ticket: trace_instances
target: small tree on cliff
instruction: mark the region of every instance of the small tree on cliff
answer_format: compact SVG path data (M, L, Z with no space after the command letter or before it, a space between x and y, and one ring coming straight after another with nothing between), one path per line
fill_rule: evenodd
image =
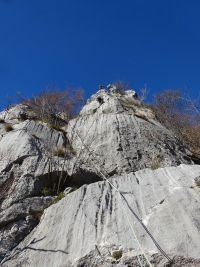
M58 88L52 87L47 87L40 93L35 95L28 99L21 98L21 102L27 105L37 114L37 118L46 121L55 125L56 126L60 126L62 123L62 121L68 121L80 108L83 105L84 91L82 88L72 88L68 86L63 91Z
M191 98L189 94L182 94L181 89L171 90L173 89L168 89L154 96L154 101L153 108L156 114L157 119L170 130L193 151L196 156L200 157L200 109L198 103L198 98L194 100Z

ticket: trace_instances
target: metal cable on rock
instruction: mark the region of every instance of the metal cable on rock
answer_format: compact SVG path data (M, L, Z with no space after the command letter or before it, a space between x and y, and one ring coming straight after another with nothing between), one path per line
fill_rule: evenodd
M174 262L159 245L151 234L147 228L140 219L137 215L130 207L127 201L123 195L118 189L118 188L113 185L108 179L99 169L95 164L95 163L92 162L94 166L101 175L104 181L105 179L120 195L120 199L122 204L123 210L125 214L128 224L129 227L133 235L136 240L138 245L149 265L149 266L153 267L152 265L145 254L136 236L129 219L125 209L124 204L122 198L126 202L129 208L132 212L138 221L143 227L146 232L150 237L155 245L164 257L171 263L176 267L178 267ZM87 146L83 141L79 134L78 134L76 130L75 132L88 152L92 157L97 164L99 164L98 160L96 159L90 150ZM140 260L138 259L141 267L142 265L142 264ZM136 241L133 239L132 239L132 240ZM137 249L136 250L137 252Z
M128 217L128 215L125 209L121 194L117 187L114 186L106 177L99 169L94 163L94 166L97 170L102 176L104 180L108 182L111 186L112 187L118 192L120 199L121 204L127 221L127 223L132 235L132 239L133 245L135 249L137 256L138 261L141 267L143 267L143 265L140 258L137 247L135 243L135 239L137 243L137 244L145 258L148 263L150 267L153 267L151 263L150 262L147 257L138 240L133 228L130 221ZM91 152L84 143L78 133L77 133L82 143L86 148L89 152L91 154L92 154ZM93 155L91 156L96 160Z

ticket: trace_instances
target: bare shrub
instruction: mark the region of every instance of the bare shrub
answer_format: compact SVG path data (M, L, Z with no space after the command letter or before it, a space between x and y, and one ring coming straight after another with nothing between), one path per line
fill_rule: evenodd
M114 259L119 260L122 256L123 253L122 250L116 250L118 251L113 251L112 256Z
M8 132L13 130L13 126L9 123L6 123L4 126L5 131Z
M132 89L130 83L131 82L127 82L123 80L118 80L113 83L117 88L117 89L122 90L131 90Z
M200 177L197 177L195 180L195 182L196 186L200 188Z
M148 110L142 110L136 109L134 113L134 115L140 118L148 121L149 120L154 118L154 114L151 110L147 109Z
M70 88L68 85L65 90L61 91L59 88L51 87L47 87L40 93L31 97L30 99L25 99L21 97L21 102L26 105L34 111L37 115L38 119L45 121L56 126L60 126L65 124L80 108L83 104L84 90L81 88Z
M57 149L53 150L53 155L56 156L61 157L65 157L66 155L66 149L63 147L58 147Z
M152 153L152 154L151 169L154 170L155 170L162 167L163 166L161 157L159 155L155 154L154 150Z
M118 80L114 82L113 85L116 86L116 93L121 94L119 95L124 95L126 90L132 90L132 88L130 84L130 82L126 82L123 80Z
M65 196L64 192L59 192L58 195L58 200L60 200L65 197Z
M200 113L197 100L192 100L189 95L184 95L180 89L172 90L168 89L154 96L154 103L151 107L155 113L158 120L177 136L183 143L187 145L190 150L197 156L200 156Z
M140 89L139 101L143 102L147 97L148 94L150 90L148 90L146 83L142 89Z

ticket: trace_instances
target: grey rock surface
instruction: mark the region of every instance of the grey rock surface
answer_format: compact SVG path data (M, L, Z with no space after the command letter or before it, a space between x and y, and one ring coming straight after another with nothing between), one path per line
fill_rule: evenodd
M54 150L59 147L63 147L67 141L67 140L63 133L50 128L45 123L39 122L37 123L33 121L26 121L14 126L16 127L13 131L6 133L0 141L0 172L7 172L11 170L15 164L20 165L21 167L21 172L24 174L34 174L35 176L39 176L49 171L49 165L51 165L51 171L57 171L63 169L62 164L62 158L54 157ZM71 167L72 168L69 162L69 159L66 160L69 164L64 164L68 167L68 171Z
M106 182L99 182L89 185L85 185L76 191L69 194L56 204L45 210L39 225L13 250L11 255L2 261L2 266L6 267L17 266L50 267L79 266L104 266L108 263L115 266L139 266L137 263L133 265L136 260L136 252L133 245L129 228L123 210L120 194ZM200 197L200 189L195 185L195 180L200 174L200 166L182 165L176 167L166 167L155 170L145 169L118 177L109 180L119 189L123 197L124 206L139 241L145 252L156 266L171 266L168 260L162 256L159 247L172 259L183 266L191 266L199 263L200 231L199 233L200 211L199 205ZM115 261L111 254L117 250L123 250L122 258ZM150 235L145 231L146 226Z
M191 153L182 145L178 139L174 136L164 127L155 120L154 115L150 110L142 106L140 102L133 97L132 98L128 95L117 95L109 94L104 90L100 90L89 99L87 103L80 112L81 116L70 121L67 130L67 135L73 147L79 156L79 167L83 161L87 167L93 168L95 164L101 168L109 176L118 175L122 173L127 173L149 167L155 168L167 166L177 166L182 163L187 164L192 164Z
M125 219L119 196L106 182L100 182L103 173L121 190L126 208L142 246L155 266L171 266L168 260L161 255L158 247L154 244L159 244L180 266L198 266L199 228L199 189L196 185L200 178L200 168L191 159L191 153L165 128L157 122L152 111L146 108L137 98L137 94L131 90L124 92L114 90L110 93L103 89L90 98L78 117L70 121L69 125L64 128L67 133L48 124L37 120L36 114L27 106L22 104L14 106L0 113L0 260L3 266L42 266L70 267L75 266L139 266ZM116 260L112 257L112 251L123 250L122 259ZM55 205L48 206L58 201L57 195L59 191L64 191L65 197ZM146 233L145 226L153 235L157 243L153 242ZM5 129L5 123L10 123L14 129L8 132ZM81 189L71 192L81 186ZM183 163L191 166L179 165ZM61 117L65 114L57 114Z
M62 132L51 128L46 123L27 120L16 124L17 117L13 111L9 118L12 123L14 130L9 132L3 131L0 140L0 259L11 250L37 225L39 221L36 217L42 213L50 204L56 198L49 196L43 197L42 195L55 194L59 187L65 189L63 182L67 175L72 171L74 162L72 153L68 151L69 157L65 158L59 157L54 155L54 150L60 147L64 147L67 139ZM29 224L26 219L28 216L32 216L33 223ZM12 235L13 229L15 229L15 235ZM54 186L54 192L51 191Z
M64 267L100 267L98 266L105 267L139 267L142 265L140 265L136 256L131 256L129 252L125 252L122 260L120 260L116 261L110 258L104 259L95 251L93 251L81 259L76 263L75 264L70 266L69 264L61 266ZM169 263L169 261L160 254L158 253L152 255L148 255L148 257L153 267L167 267L171 266L188 267L200 267L200 260L198 259L190 258L186 258L182 256L176 256L172 257L172 259L173 263ZM149 267L149 265L145 260L144 256L140 256L140 258L141 262L144 267ZM121 263L118 262L120 261Z
M28 119L33 118L37 115L26 105L22 104L18 104L9 107L0 113L0 120L3 120L8 123L17 123L20 121L22 121Z
M0 124L0 218L0 259L2 259L38 224L43 210L46 209L57 196L54 196L61 190L74 184L72 180L69 184L66 178L73 174L76 158L64 133L53 128L50 124L39 121L29 120L34 114L28 110L26 106L18 105L0 113L0 118L5 121ZM58 156L55 151L60 148L66 150L66 156L62 157ZM5 123L10 123L14 130L7 132L5 131ZM86 174L92 171L88 168L84 170L82 165L82 173ZM26 116L22 116L24 110ZM53 196L45 196L47 195L55 195Z
M51 127L46 123L39 121L40 122L36 122L32 120L27 120L15 126L15 129L19 130L23 130L26 131L37 139L42 143L45 145L47 150L50 149L64 146L67 140L63 133L63 132L56 130Z
M66 195L72 192L73 190L73 188L69 187L65 188L66 189L62 192Z
M0 141L1 139L6 132L5 129L5 123L1 122L0 125Z
M26 198L19 202L12 205L8 208L0 212L0 245L1 243L0 250L0 259L2 260L6 254L10 252L20 241L24 239L24 237L28 235L31 230L37 225L41 215L42 215L43 210L47 208L56 197L33 197L31 198Z

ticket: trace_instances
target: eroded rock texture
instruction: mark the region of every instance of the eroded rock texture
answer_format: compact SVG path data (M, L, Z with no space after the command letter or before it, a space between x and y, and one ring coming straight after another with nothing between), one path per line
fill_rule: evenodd
M191 153L182 145L178 139L174 136L164 127L156 121L152 112L142 106L140 102L133 97L127 96L110 95L104 90L100 90L96 95L92 96L80 113L81 115L77 119L71 120L67 129L68 137L79 155L80 152L80 163L82 158L90 167L95 157L95 164L99 165L102 170L110 176L116 174L127 173L149 167L155 168L167 166L176 166L182 163L192 163L191 158Z
M111 92L110 94L105 90L101 90L91 97L81 111L79 116L71 121L63 129L58 129L45 122L37 121L37 114L25 105L17 105L0 113L0 260L2 266L65 267L80 266L139 266L128 225L126 221L121 202L121 197L141 245L154 266L174 266L161 252L160 246L178 266L199 266L199 232L200 218L198 181L200 180L200 167L192 161L192 153L171 133L164 127L157 122L152 111L144 107L130 89L127 93ZM120 191L122 195L118 193L106 182L102 182L102 173L107 176ZM117 260L112 256L113 252L122 250L122 257ZM59 191L63 191L66 196L56 204ZM147 266L145 259L141 254L142 265ZM8 131L8 123L12 126Z
M42 213L52 202L56 197L59 182L60 190L64 186L63 181L73 168L73 156L65 146L67 139L63 133L49 127L46 123L27 120L22 122L18 118L18 114L10 113L5 115L5 120L9 119L12 123L13 130L7 132L4 130L0 140L0 230L0 260L19 243L38 223ZM65 147L68 157L63 158L54 155L54 151L59 147ZM4 123L0 123L3 130ZM13 107L11 111L15 110Z
M76 191L68 195L56 204L45 210L39 225L13 250L12 255L1 265L5 267L14 266L75 266L107 266L106 262L115 266L139 266L136 259L136 252L134 248L129 227L124 213L119 193L106 182L98 182L90 185L85 185ZM148 257L155 266L174 266L160 253L160 248L173 260L180 266L192 266L192 263L200 263L199 258L200 237L199 230L200 212L199 214L200 188L194 187L196 179L200 173L200 166L192 166L182 165L178 167L168 167L155 170L146 169L109 180L121 191L124 206L139 241ZM122 257L116 261L112 256L112 252L122 250ZM144 259L144 266L148 266Z

